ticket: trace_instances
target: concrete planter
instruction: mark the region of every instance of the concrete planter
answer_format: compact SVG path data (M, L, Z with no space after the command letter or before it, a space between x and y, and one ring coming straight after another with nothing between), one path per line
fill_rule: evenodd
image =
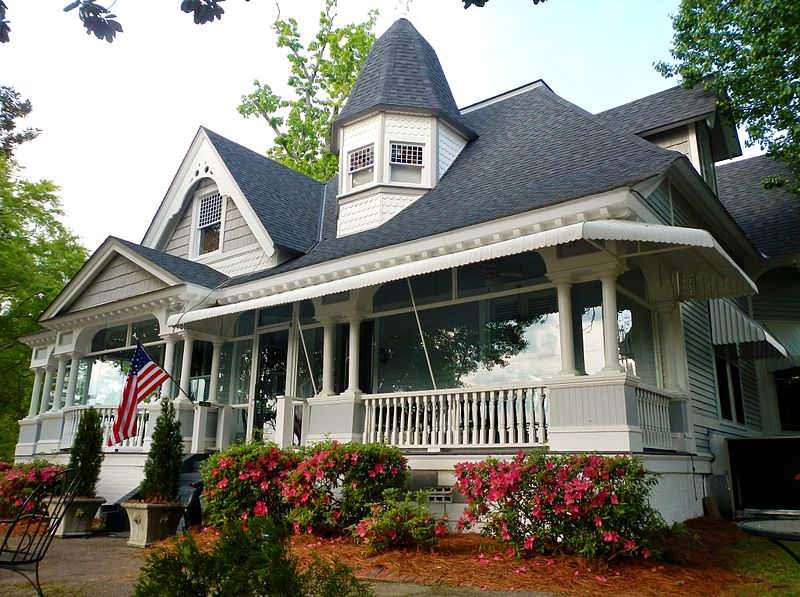
M158 503L136 502L126 502L121 505L126 511L130 525L130 536L127 544L136 547L146 547L159 540L166 538L175 534L180 520L184 511L183 505L179 502Z
M100 506L105 502L105 498L99 497L79 497L74 499L67 509L63 518L55 534L56 536L64 538L77 537L89 536L92 522ZM48 511L51 512L55 504L48 504Z

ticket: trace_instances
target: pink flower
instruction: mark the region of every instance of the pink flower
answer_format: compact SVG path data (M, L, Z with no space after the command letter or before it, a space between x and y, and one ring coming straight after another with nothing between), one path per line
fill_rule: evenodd
M605 531L603 534L603 538L605 542L616 542L619 540L619 536L617 532L613 532Z
M643 547L645 548L642 548L641 553L642 557L646 559L650 557L649 549L647 547Z
M604 577L600 575L597 575L593 578L599 582L606 583L607 581L608 580Z
M256 505L253 510L253 514L256 516L264 516L268 514L268 509L264 501L257 501Z
M623 542L623 546L625 550L630 550L635 548L636 544L634 540L626 540Z
M524 539L524 548L527 550L532 550L535 540L535 536L530 536Z
M601 527L603 526L603 522L602 521L598 516L594 516L594 523L596 527Z
M217 489L222 489L226 487L228 483L228 481L227 477L223 477L216 485Z
M447 535L448 531L448 527L445 525L437 525L435 526L434 527L434 533L436 537L442 537Z
M530 569L525 566L522 566L513 570L514 574L519 574L528 572L529 570Z
M248 519L248 513L246 512L242 512L240 515L240 519L244 520Z

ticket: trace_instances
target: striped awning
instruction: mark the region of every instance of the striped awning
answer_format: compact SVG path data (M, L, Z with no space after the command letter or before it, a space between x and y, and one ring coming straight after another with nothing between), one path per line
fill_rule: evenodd
M742 311L727 301L719 299L709 301L710 308L712 340L715 345L732 344L739 344L743 357L753 359L773 359L786 358L789 354L780 342L759 324Z
M168 322L169 326L181 326L196 321L374 286L405 278L578 241L629 241L623 244L633 250L617 257L634 257L645 254L656 254L672 282L674 299L685 300L730 297L755 294L756 286L706 230L619 220L597 220L577 223L521 236L482 246L415 260L391 260L396 263L378 267L370 262L368 271L356 270L350 275L335 274L332 280L314 283L300 271L281 274L279 286L277 277L263 280L266 289L274 282L276 290L259 297L171 316ZM285 290L289 279L294 287Z

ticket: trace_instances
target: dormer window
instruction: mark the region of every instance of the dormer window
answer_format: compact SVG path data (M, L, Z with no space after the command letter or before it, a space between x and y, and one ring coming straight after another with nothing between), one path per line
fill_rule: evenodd
M391 143L390 148L390 178L391 182L420 184L422 179L423 155L423 145L415 144L395 143Z
M350 188L353 189L359 186L372 182L374 179L374 146L370 145L353 151L349 153L349 164Z
M219 192L213 192L213 193L199 198L199 207L197 237L198 239L197 250L197 254L200 255L216 251L220 248L220 236L222 217L223 198Z

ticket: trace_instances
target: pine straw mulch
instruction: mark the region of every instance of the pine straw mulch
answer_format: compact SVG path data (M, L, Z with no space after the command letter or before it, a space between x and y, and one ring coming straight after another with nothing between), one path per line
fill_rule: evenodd
M313 536L296 536L292 538L292 553L304 565L311 561L314 553L326 559L338 559L349 565L360 578L434 585L465 586L489 590L517 590L540 591L577 596L599 595L639 597L669 595L679 596L720 595L738 585L745 585L749 579L727 567L725 549L745 536L732 522L702 518L690 521L686 524L701 538L698 544L690 541L679 546L681 563L654 562L649 560L626 558L604 565L571 556L540 556L518 559L488 539L473 533L455 534L442 539L435 549L392 551L383 554L367 555L366 549L347 538L324 539ZM200 546L210 547L216 539L214 531L207 530L195 535Z

